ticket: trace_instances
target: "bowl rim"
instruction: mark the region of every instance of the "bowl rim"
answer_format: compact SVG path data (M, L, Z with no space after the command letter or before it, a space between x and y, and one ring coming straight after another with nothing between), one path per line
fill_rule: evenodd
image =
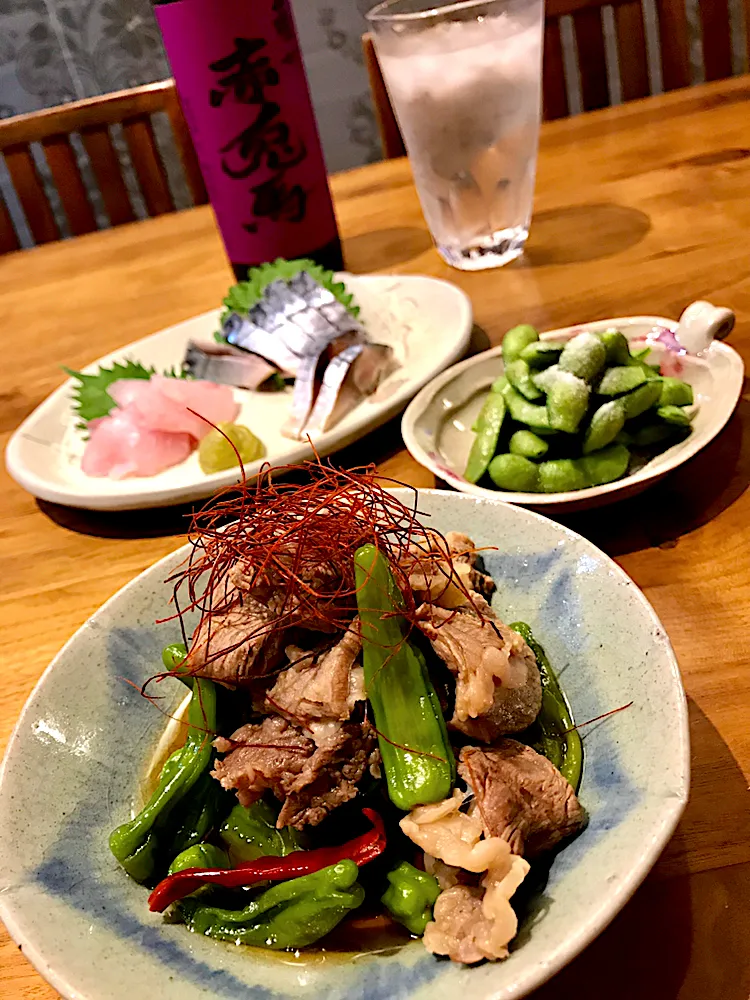
M728 423L741 396L744 376L744 364L737 350L719 341L714 341L710 349L730 359L732 380L727 379L726 391L722 398L727 408L707 430L705 440L698 440L696 435L691 435L656 456L636 472L607 484L551 494L514 492L490 489L468 482L460 475L427 452L418 441L414 428L417 422L439 391L456 376L487 359L501 356L501 345L489 348L447 368L428 382L407 406L401 421L401 431L406 448L415 460L445 481L457 491L483 499L497 499L511 504L537 508L546 508L558 505L581 504L606 497L614 500L620 491L646 488L694 456L711 442ZM590 321L557 328L540 333L540 340L551 340L571 333L616 326L625 328L646 325L665 327L673 332L677 330L678 322L662 317L644 314Z
M690 740L687 698L675 653L669 636L649 600L637 584L614 559L584 536L538 512L491 497L477 498L449 490L413 488L405 485L400 487L388 487L389 491L409 495L403 498L425 495L453 498L456 502L513 509L514 515L551 525L570 540L592 550L606 563L608 572L632 592L657 631L663 636L663 651L667 659L671 683L682 696L678 699L679 713L674 721L677 729L680 771L675 776L673 793L662 798L658 823L654 823L648 840L635 861L608 895L603 896L597 909L567 937L552 961L520 973L516 984L521 988L509 994L508 987L487 996L487 1000L505 1000L510 996L520 1000L549 980L582 952L614 919L646 878L672 835L687 804L690 785ZM26 722L35 709L36 698L68 650L89 627L107 614L111 606L131 590L136 590L143 578L180 559L191 544L187 542L148 566L125 584L94 611L63 645L43 671L26 700L8 741L0 766L0 787L4 783L8 767L17 745L22 740ZM44 957L44 927L32 938L26 935L13 913L19 908L13 897L0 893L0 916L11 938L36 970L66 1000L106 1000L103 993L83 993L68 977L68 973L51 965Z

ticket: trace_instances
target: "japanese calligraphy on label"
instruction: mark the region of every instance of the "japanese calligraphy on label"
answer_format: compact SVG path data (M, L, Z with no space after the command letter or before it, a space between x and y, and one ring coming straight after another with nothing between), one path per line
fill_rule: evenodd
M155 8L182 105L198 155L209 195L231 261L251 264L281 256L300 256L336 238L336 228L322 153L288 0L178 0Z

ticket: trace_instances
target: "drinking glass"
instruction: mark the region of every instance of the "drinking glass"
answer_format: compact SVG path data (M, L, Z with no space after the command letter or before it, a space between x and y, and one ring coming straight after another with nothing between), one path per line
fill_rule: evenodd
M532 208L540 118L544 0L464 0L460 2L385 0L367 14L384 79L408 152L425 219L441 257L457 269L474 270L503 265L521 254L528 234Z

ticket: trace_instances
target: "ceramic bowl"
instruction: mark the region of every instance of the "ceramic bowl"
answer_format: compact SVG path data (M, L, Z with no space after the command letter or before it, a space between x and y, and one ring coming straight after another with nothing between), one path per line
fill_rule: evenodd
M638 316L608 319L542 333L541 340L564 341L585 330L595 332L614 327L622 331L634 349L650 346L649 362L661 364L663 373L680 377L692 385L695 399L695 415L691 434L653 458L639 470L612 483L576 491L551 494L509 492L490 489L466 481L462 476L474 436L471 428L492 382L504 371L500 346L458 363L440 374L424 387L407 408L402 421L402 432L405 444L415 459L457 490L479 497L494 498L539 509L572 511L605 504L641 492L705 447L728 422L742 391L744 367L740 354L719 340L732 330L734 319L732 312L698 301L687 308L678 323L656 316Z
M186 554L183 548L140 575L103 606L59 652L31 696L9 744L0 782L0 915L26 956L64 997L79 1000L128 1000L152 996L164 1000L345 1000L456 1000L511 1000L526 995L577 954L606 926L642 881L674 829L688 796L689 766L686 703L675 658L667 635L641 592L617 565L588 541L542 516L518 507L445 492L422 491L418 502L427 522L441 530L464 529L481 546L501 545L486 553L485 564L499 586L494 606L505 621L527 620L546 649L580 723L632 701L631 707L586 730L581 799L590 817L587 829L554 857L546 883L528 904L509 960L468 968L435 958L417 940L393 953L283 955L227 945L194 935L147 909L147 890L128 879L107 850L108 833L141 804L141 783L165 725L164 717L135 690L159 668L162 645L179 638L175 624L156 626L153 620L167 614L171 588L163 582ZM175 681L161 707L173 711L185 690ZM394 491L408 502L411 492Z

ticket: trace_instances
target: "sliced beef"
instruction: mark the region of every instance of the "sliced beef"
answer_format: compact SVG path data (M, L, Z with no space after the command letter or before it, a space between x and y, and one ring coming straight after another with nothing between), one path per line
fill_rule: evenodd
M357 792L357 785L377 747L374 732L360 725L340 726L327 733L318 745L301 730L278 716L267 716L262 723L244 725L229 739L220 737L213 742L218 751L228 755L216 764L212 774L227 789L235 789L242 805L251 805L269 789L283 805L277 823L278 827L291 826L301 829L307 824L316 825L337 806L353 798Z
M239 686L248 684L255 678L264 675L275 668L282 659L284 629L279 626L278 618L274 611L248 595L234 598L228 610L205 615L199 626L190 648L188 664L196 673L228 685Z
M474 792L487 836L497 836L508 842L513 853L533 857L579 831L585 823L585 813L572 787L550 761L529 747L511 739L502 739L490 748L464 747L460 754L459 773Z
M501 622L480 594L471 593L471 603L452 610L425 603L418 610L418 625L430 641L436 653L456 677L456 698L454 715L449 724L453 728L483 742L492 742L502 734L521 731L534 721L541 707L541 678L533 653L522 637Z
M299 829L308 824L314 826L318 824L336 807L354 798L357 793L357 786L368 766L377 753L376 738L373 731L357 724L342 727L328 739L321 743L300 773L289 786L288 793L277 822L278 827L289 825Z
M288 658L298 661L280 674L273 688L268 692L266 710L276 712L295 721L306 721L314 719L328 719L344 721L349 717L356 701L364 698L364 684L361 670L354 666L361 649L361 638L355 624L336 646L317 658L314 654L306 655L301 651L287 650L293 654Z
M449 532L443 537L429 530L424 537L412 542L407 553L400 559L400 564L409 577L409 584L417 599L432 602L444 607L452 608L466 602L466 590L475 591L489 597L496 587L491 578L476 567L477 557L475 544L469 536L459 532ZM450 556L450 563L446 556L446 546Z

